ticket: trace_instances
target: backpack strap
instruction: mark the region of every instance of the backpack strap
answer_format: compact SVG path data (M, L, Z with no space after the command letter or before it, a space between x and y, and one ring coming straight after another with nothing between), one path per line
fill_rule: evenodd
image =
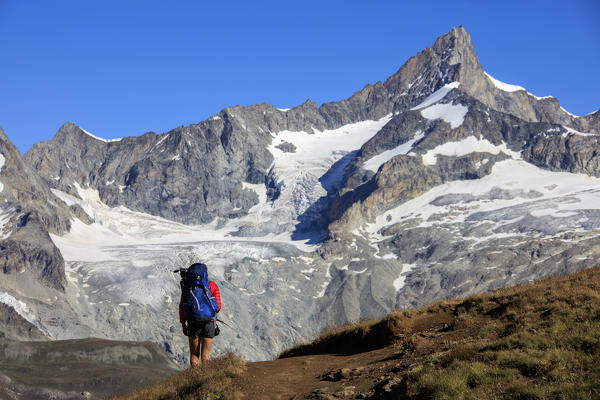
M212 296L206 287L202 286L203 289L206 296L209 301L208 300L208 304L212 311L215 317L218 311L214 309L211 300L215 300L214 296Z

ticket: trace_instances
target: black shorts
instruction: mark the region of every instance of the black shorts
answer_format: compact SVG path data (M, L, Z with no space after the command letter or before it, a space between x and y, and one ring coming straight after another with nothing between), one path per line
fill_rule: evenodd
M215 338L215 320L207 321L192 320L187 322L187 332L189 337L206 338Z

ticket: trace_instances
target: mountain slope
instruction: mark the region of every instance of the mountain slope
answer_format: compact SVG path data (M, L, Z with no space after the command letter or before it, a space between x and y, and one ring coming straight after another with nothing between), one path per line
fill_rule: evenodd
M228 381L229 393L213 392L214 398L233 398L232 392L237 392L237 398L258 399L330 399L523 398L536 399L559 398L593 399L600 395L600 371L597 362L600 352L599 318L600 310L600 269L596 268L573 275L547 279L539 283L498 290L490 294L469 297L461 300L444 301L422 309L395 312L378 321L365 322L324 332L316 341L290 349L277 360L246 364L245 372L232 374L233 382ZM177 378L168 381L180 383L161 393L162 398L197 398L219 386L220 380L194 384L185 391L181 389L191 382ZM226 372L230 364L216 362L214 376ZM146 389L143 398L152 400L154 391ZM122 400L142 398L135 393Z
M79 399L97 399L109 395L124 393L159 381L176 372L177 367L158 345L151 343L111 341L96 339L66 341L32 342L0 341L0 383L0 399L52 399L56 400Z
M414 107L433 92L452 82L459 82L463 91L496 110L514 115L526 121L560 123L579 129L585 125L562 110L555 99L538 99L524 90L508 91L497 88L481 67L466 29L460 27L439 38L435 44L412 58L395 74L382 83L367 86L346 100L324 104L318 108L310 101L284 112L264 103L248 107L230 107L201 123L175 129L162 135L151 133L136 137L107 141L99 139L70 123L64 124L52 141L36 144L25 156L26 160L42 174L50 186L73 194L73 183L97 189L103 202L111 206L124 205L131 209L185 223L207 223L216 218L234 218L244 215L258 200L242 183L265 184L275 191L271 184L274 178L270 168L273 158L267 147L280 131L303 131L311 133L367 120L377 120L393 112L398 113Z

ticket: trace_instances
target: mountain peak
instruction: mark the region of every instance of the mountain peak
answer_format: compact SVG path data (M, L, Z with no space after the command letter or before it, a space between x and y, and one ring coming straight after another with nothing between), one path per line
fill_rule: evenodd
M452 30L438 38L434 44L433 49L440 57L444 61L450 65L459 64L469 64L473 61L479 64L471 39L470 35L463 26L451 28Z
M55 136L54 138L62 141L69 138L78 137L82 137L88 140L92 140L94 142L104 142L102 143L117 142L122 139L105 139L96 136L75 124L69 121L61 126Z
M69 121L67 121L60 127L55 136L55 138L65 138L73 135L74 134L80 134L84 133L82 129L80 127L73 123Z

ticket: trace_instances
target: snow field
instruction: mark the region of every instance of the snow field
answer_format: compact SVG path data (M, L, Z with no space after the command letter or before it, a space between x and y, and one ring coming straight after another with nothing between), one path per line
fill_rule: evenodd
M425 118L430 120L441 119L450 124L453 130L461 125L462 125L465 116L468 111L468 107L458 104L458 105L443 103L438 103L421 110L421 115Z
M272 219L280 225L295 226L298 217L320 198L327 196L341 184L345 171L345 167L351 158L332 169L332 166L351 152L359 149L363 143L370 139L391 119L391 114L377 121L364 121L343 126L334 130L316 131L312 134L305 132L282 131L275 135L268 149L275 158L271 167L277 178L277 184L280 188L280 195L273 203L267 203L265 186L245 184L245 188L253 189L259 196L260 202L250 210L248 215L239 219L239 224L260 224ZM295 145L295 152L285 152L276 147L285 142Z
M545 96L539 97L531 93L527 92L525 88L517 85L508 84L500 81L494 78L486 72L483 73L488 77L495 87L501 90L508 92L525 91L528 95L532 96L538 100L554 98L553 96ZM579 118L579 116L573 114L568 111L562 107L560 107L562 111L575 118Z
M526 91L526 89L520 86L516 85L508 84L500 81L494 78L486 72L483 73L488 77L495 87L501 90L508 92L522 91Z
M516 159L521 157L520 153L509 150L504 142L500 145L495 145L485 139L472 136L470 136L460 141L454 142L447 142L432 149L423 155L423 163L426 165L435 165L437 161L436 158L439 155L459 157L475 152L479 152L490 153L496 155L502 152Z
M541 169L524 161L511 159L502 161L495 164L490 174L480 179L450 182L436 187L416 198L408 201L395 208L377 216L374 223L366 224L363 231L373 239L384 240L379 234L381 229L398 223L409 217L417 217L423 220L420 226L429 226L433 223L426 221L431 215L439 213L448 213L455 204L447 206L437 206L431 203L442 195L457 194L481 196L496 188L514 192L519 190L525 193L533 191L541 195L532 199L516 196L510 199L478 200L466 203L463 212L452 217L454 222L463 222L470 215L475 212L491 211L529 203L533 205L541 200L560 199L567 197L576 199L569 201L555 201L552 209L538 210L532 209L533 214L564 217L575 211L589 209L600 210L600 179L583 174L576 174L564 172L554 172ZM509 223L514 221L504 221Z

